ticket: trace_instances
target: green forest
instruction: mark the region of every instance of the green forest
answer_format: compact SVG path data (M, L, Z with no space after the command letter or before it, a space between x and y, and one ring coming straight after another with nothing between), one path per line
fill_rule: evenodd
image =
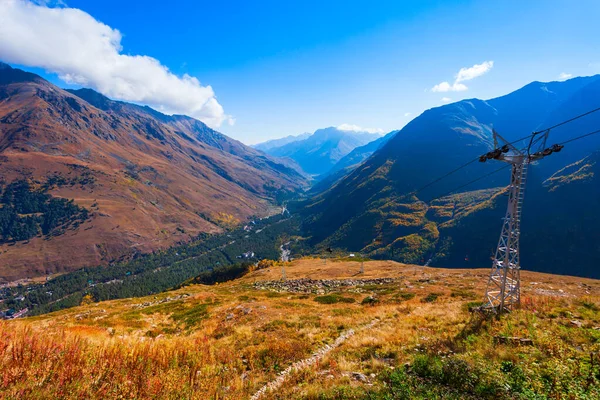
M46 193L47 188L35 189L27 180L17 180L0 189L0 244L4 243L28 240L39 235L47 235L56 236L62 234L68 227L76 227L89 218L88 210L75 204L72 200L54 197Z
M279 247L289 236L291 232L297 232L300 224L296 218L286 218L278 215L270 218L253 221L251 231L240 228L217 235L201 235L191 242L148 254L129 261L115 264L108 267L102 266L82 269L56 277L43 284L6 288L0 291L0 310L16 310L29 308L28 315L37 315L79 305L83 296L90 294L95 301L144 296L158 293L177 287L188 280L199 276L198 282L211 278L217 281L220 275L246 270L248 262L254 263L262 259L278 259L280 255ZM222 268L236 265L240 268ZM214 274L201 274L214 270Z

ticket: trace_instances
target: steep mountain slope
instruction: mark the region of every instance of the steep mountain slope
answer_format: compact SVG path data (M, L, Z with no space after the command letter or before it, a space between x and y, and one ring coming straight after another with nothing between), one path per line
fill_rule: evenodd
M282 146L269 149L266 152L271 155L279 157L288 157L294 160L301 166L303 170L312 175L318 175L326 173L343 157L356 148L379 138L381 135L363 132L346 131L333 127L323 129L319 129L309 137L303 140L293 142Z
M303 140L311 136L309 132L298 135L290 135L282 138L270 140L257 144L250 146L256 149L264 152L268 152L269 150L289 144L295 142Z
M539 128L551 126L560 121L600 106L600 76L595 76L562 82L541 83L535 82L506 96L486 101L472 99L428 110L410 123L367 160L327 191L315 196L302 207L305 220L304 228L314 244L337 246L374 255L379 255L412 262L425 262L433 254L440 235L438 223L430 217L428 204L423 202L439 197L461 185L502 167L499 163L474 163L415 195L411 193L492 148L492 128L496 129L508 140L516 140ZM563 152L555 154L536 165L528 183L528 191L533 191L560 169L589 155L591 151L600 148L600 134L581 141L570 143ZM600 125L600 113L596 113L573 123L553 130L549 144L598 129ZM484 189L507 185L508 177L506 172L493 175L463 190ZM497 218L491 225L480 227L497 234L499 224ZM568 191L575 196L585 196L574 187ZM466 252L456 251L454 256L465 258Z
M599 278L600 272L597 267L600 262L600 244L597 237L597 228L600 222L600 152L594 152L589 156L563 168L544 181L542 185L535 184L526 192L521 234L522 264L524 268L540 271ZM444 248L437 257L435 264L464 268L471 266L480 266L488 263L497 243L501 221L506 209L506 197L498 193L466 213L447 219L439 225L439 242ZM533 176L539 176L539 166L532 169Z
M302 176L277 160L214 131L201 122L185 116L167 116L149 108L111 100L91 90L64 91L35 75L2 64L0 68L0 173L3 190L14 180L27 180L33 192L46 192L53 197L73 199L75 204L88 210L88 221L50 235L41 232L25 241L13 241L9 231L0 242L0 279L12 279L68 270L78 267L108 263L118 258L167 246L203 232L215 232L234 221L267 213L274 199L284 192L298 190L307 183Z

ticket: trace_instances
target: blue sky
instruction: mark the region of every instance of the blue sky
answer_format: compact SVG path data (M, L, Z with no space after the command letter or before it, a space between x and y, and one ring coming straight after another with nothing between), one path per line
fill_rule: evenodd
M256 2L240 1L207 2L203 1L115 1L65 0L67 7L80 9L96 20L121 33L120 54L151 56L180 78L185 73L200 80L181 86L182 94L174 90L165 99L155 92L170 91L171 77L160 76L154 93L130 93L122 86L112 88L100 71L88 71L102 62L84 68L79 63L62 64L57 61L36 62L48 55L37 48L26 54L27 43L19 43L18 49L1 45L14 32L0 28L0 59L39 72L60 86L79 85L84 82L114 97L150 104L171 112L185 112L208 121L219 130L246 143L255 143L269 139L344 124L389 131L400 128L424 110L451 101L474 97L489 98L505 94L535 80L548 81L561 79L561 74L576 76L600 73L600 41L596 26L600 11L599 1L351 1ZM485 73L468 75L461 83L469 89L461 91L436 92L431 89L443 81L453 85L459 70L488 62ZM197 99L211 103L204 107L185 108ZM69 78L71 65L76 65L79 78ZM55 42L65 42L57 32ZM82 26L94 25L84 18ZM154 82L153 75L148 71L147 78ZM46 18L40 13L37 23ZM124 81L132 75L126 71ZM42 31L44 38L52 35ZM204 89L209 84L213 92Z

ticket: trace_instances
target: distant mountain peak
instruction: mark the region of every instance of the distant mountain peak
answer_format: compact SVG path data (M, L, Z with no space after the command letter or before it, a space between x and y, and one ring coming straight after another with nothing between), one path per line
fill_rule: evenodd
M306 173L314 175L320 175L326 173L343 157L357 147L364 145L374 140L378 139L382 135L372 133L348 130L341 130L337 127L331 126L324 128L318 129L311 135L301 140L296 140L277 146L273 146L263 149L257 146L255 147L277 157L289 157L298 163Z

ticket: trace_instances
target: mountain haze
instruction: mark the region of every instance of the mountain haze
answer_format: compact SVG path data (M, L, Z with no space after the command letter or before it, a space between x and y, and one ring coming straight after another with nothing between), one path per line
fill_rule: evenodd
M278 147L273 147L265 150L269 155L280 157L288 157L296 161L306 173L313 175L319 175L327 173L337 162L356 148L379 138L380 135L367 132L346 131L333 127L316 130L312 135L302 140L297 140Z
M290 135L282 138L269 140L268 141L253 145L250 147L266 152L274 148L276 148L295 142L303 140L311 136L311 133L305 133L298 135Z

